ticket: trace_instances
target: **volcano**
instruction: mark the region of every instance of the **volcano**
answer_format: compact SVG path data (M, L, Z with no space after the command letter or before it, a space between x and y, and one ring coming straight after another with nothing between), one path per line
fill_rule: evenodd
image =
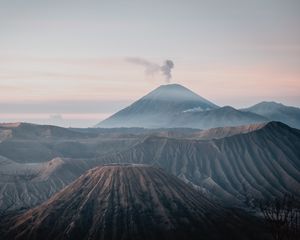
M103 239L132 239L200 239L235 239L248 239L246 232L241 233L240 225L245 226L245 222L236 215L209 200L192 187L175 177L167 174L161 169L144 165L130 164L120 165L116 164L93 168L41 205L18 216L7 222L9 231L4 235L6 239Z
M183 86L178 84L169 84L160 86L128 107L116 113L107 119L99 123L97 127L105 128L128 127L159 128L194 128L205 129L217 127L242 125L267 121L266 118L255 113L239 111L231 107L222 107L222 108L200 96Z
M203 98L185 87L178 84L170 84L166 85L163 85L154 90L128 107L120 111L98 124L97 127L106 127L110 128L115 127L137 127L154 128L167 127L169 123L173 120L175 115L189 109L208 110L216 109L219 107L211 102Z

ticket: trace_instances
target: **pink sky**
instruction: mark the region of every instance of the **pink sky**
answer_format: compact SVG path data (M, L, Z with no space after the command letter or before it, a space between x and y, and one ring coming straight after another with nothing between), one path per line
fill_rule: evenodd
M274 101L289 105L300 107L300 1L290 0L262 0L245 1L235 0L185 1L181 0L163 1L89 1L74 0L71 7L68 0L52 1L48 0L42 1L28 0L26 1L2 1L0 11L0 121L31 121L49 123L51 116L59 114L64 119L70 120L65 126L71 125L75 126L89 126L122 108L164 83L164 77L158 74L153 77L145 76L143 67L124 61L129 57L138 57L159 64L168 59L174 61L173 77L171 82L181 84L220 106L231 105L237 108L250 106L261 101Z

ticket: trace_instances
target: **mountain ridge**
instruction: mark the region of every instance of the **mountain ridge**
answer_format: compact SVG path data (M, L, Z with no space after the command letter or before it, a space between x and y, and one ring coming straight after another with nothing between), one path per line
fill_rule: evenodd
M261 115L270 120L276 121L280 121L289 125L296 128L300 129L300 108L291 106L288 106L281 103L264 101L250 107L242 109L240 110L250 112Z
M263 128L244 134L239 134L219 139L207 140L197 140L193 139L187 140L151 136L138 143L127 150L114 156L112 161L123 162L130 160L130 162L152 164L159 166L166 170L167 172L179 177L193 184L202 191L206 192L210 195L225 202L238 204L238 202L252 205L256 201L260 199L269 199L275 197L282 197L286 194L293 194L295 197L300 198L300 174L299 153L300 145L300 130L294 129L284 124L277 122L267 124Z
M122 133L123 129L105 129L103 136L101 128L99 137L78 139L74 142L70 142L68 138L38 138L35 142L30 139L30 144L15 145L23 140L18 138L5 140L0 146L0 211L7 209L13 210L26 207L31 207L45 200L89 169L101 164L112 163L141 163L159 166L168 172L186 181L213 198L217 198L234 205L242 205L248 201L262 198L281 197L286 193L300 195L296 187L300 182L299 150L300 146L300 130L292 128L280 122L272 122L245 126L219 128L201 131L202 130L181 129L177 133L175 128L171 132L162 130L156 131L145 130L132 135L126 135L130 129L125 129L125 135ZM40 159L40 151L45 148L41 153L52 151L47 158ZM69 151L63 150L65 146L75 146ZM20 146L26 147L26 152L20 150ZM8 154L7 149L16 154ZM42 133L44 129L38 128Z

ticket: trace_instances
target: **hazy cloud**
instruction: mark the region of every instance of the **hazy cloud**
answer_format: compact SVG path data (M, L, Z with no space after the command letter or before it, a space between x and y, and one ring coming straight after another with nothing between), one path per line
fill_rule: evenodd
M54 115L50 115L49 118L50 120L57 121L63 121L63 116L60 114L52 114Z
M128 100L77 100L73 100L55 101L48 100L50 101L34 101L30 102L26 101L20 102L22 101L16 102L0 102L0 114L19 113L55 113L56 117L58 117L57 115L68 113L112 113L121 109L132 103L132 101Z

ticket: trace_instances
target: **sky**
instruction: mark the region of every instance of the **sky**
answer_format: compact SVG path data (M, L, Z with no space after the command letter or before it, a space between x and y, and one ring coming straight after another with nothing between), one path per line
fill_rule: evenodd
M90 127L166 82L163 74L146 75L144 67L127 60L133 58L140 59L160 65L168 58L174 62L171 83L179 83L220 106L230 105L237 108L246 107L262 101L274 101L289 105L300 107L300 0L294 0L159 0L129 0L123 1L105 0L0 0L0 122L22 121L53 124L76 127Z

